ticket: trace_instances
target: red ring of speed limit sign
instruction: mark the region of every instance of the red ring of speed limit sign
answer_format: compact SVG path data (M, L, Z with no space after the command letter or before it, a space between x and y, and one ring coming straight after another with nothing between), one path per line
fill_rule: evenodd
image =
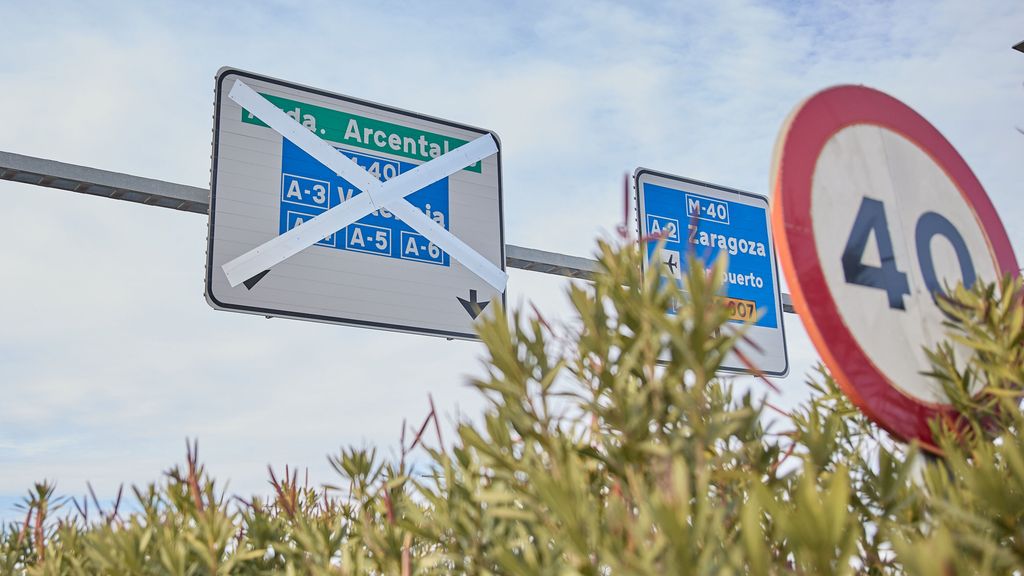
M926 120L903 103L879 91L859 86L840 86L824 90L802 103L789 117L777 144L773 177L772 225L778 242L779 259L789 285L795 307L821 357L844 392L870 418L902 440L918 440L934 451L929 423L934 417L951 411L939 384L920 373L929 368L923 350L944 338L941 312L933 300L933 293L946 285L1018 273L1018 265L1002 222L979 181L949 142Z

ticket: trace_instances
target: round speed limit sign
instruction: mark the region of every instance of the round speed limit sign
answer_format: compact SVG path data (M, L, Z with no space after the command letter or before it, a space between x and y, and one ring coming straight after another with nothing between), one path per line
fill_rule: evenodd
M932 447L929 420L950 407L939 382L921 374L931 369L925 351L944 339L943 315L933 296L960 281L966 285L1017 273L1018 266L1002 222L978 180L952 146L932 125L906 105L882 92L859 86L839 86L822 91L800 104L787 121L777 145L773 177L774 200L772 218L781 264L791 290L794 305L818 351L843 390L864 413L902 440L917 439Z

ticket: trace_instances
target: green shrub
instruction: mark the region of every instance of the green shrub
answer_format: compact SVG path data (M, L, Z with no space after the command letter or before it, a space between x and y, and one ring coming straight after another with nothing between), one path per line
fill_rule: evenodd
M160 482L132 490L137 512L126 513L55 498L53 485L39 483L25 500L25 519L0 532L0 568L5 573L54 574L307 574L843 574L1006 574L1024 571L1024 449L1019 394L1024 378L1024 315L1018 281L957 291L945 302L950 338L975 352L966 361L945 344L931 352L935 376L965 415L961 420L935 423L944 457L924 460L916 447L894 443L852 407L823 368L809 383L814 396L791 414L765 413L776 409L752 392L740 392L714 374L728 351L748 345L716 298L725 266L720 261L709 275L692 262L686 295L652 271L640 272L638 249L599 244L601 272L593 284L568 290L577 316L570 325L552 326L538 315L498 311L478 328L489 353L486 375L472 383L490 402L479 424L463 423L446 445L434 409L412 439L403 439L399 461L382 460L372 449L344 449L329 461L340 477L331 486L313 487L287 469L279 479L271 469L272 496L230 499L200 464L191 446L184 466L171 469Z

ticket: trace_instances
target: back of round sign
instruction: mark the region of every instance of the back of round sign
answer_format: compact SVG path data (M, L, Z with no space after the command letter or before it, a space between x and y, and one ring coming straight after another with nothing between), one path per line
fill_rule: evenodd
M926 120L903 103L879 91L859 86L838 86L820 92L799 105L784 125L774 156L772 221L780 262L792 292L793 303L820 355L846 394L864 413L902 440L919 440L934 449L928 421L950 409L940 384L922 374L931 368L925 351L944 338L943 316L933 297L944 286L1018 274L1018 265L1003 225L982 186L952 145Z

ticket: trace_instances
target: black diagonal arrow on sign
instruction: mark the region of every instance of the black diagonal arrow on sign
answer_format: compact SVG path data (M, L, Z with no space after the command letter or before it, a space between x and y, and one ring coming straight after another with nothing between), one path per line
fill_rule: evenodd
M457 298L470 316L475 320L483 310L489 303L489 301L480 302L478 299L477 290L470 289L469 292L470 299L468 301L458 296Z
M253 290L251 289L271 271L269 270L264 270L263 272L259 273L254 276L243 282L244 286L249 290Z

